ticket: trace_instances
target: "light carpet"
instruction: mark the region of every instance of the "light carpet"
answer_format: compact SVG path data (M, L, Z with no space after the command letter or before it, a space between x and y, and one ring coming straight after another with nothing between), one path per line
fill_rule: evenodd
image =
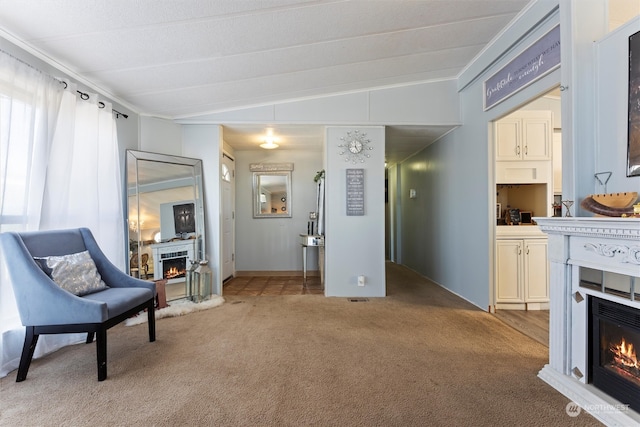
M214 295L208 299L200 303L196 303L188 300L183 300L171 302L169 306L164 308L155 310L154 313L156 319L180 316L190 313L210 309L222 305L225 301L223 297L218 295ZM130 326L145 323L148 321L148 316L144 312L128 319L124 322L126 326Z
M267 296L252 297L225 295L226 303L218 308L165 319L157 323L157 341L149 343L145 324L134 327L115 326L108 333L108 378L97 382L95 343L70 346L33 362L26 381L15 384L15 371L0 380L0 426L72 426L109 427L120 426L313 427L538 426L596 426L601 425L584 411L574 418L565 413L569 400L536 376L548 359L548 348L485 312L405 268L387 264L387 298L369 298L369 302L352 302L346 298L326 298L320 295Z

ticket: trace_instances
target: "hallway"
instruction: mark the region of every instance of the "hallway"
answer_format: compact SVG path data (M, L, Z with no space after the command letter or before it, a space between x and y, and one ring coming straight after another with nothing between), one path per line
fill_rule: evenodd
M223 296L271 296L294 295L324 295L324 290L318 276L308 276L306 287L301 276L241 276L230 279L223 284ZM549 310L533 311L520 311L500 310L493 314L498 319L527 336L548 347L549 325ZM402 279L409 271L403 267L388 261L386 265L387 295L393 295L397 292L410 295L414 292L419 295L422 291L412 287L415 276L411 276L411 281ZM427 279L423 279L424 283L432 283Z

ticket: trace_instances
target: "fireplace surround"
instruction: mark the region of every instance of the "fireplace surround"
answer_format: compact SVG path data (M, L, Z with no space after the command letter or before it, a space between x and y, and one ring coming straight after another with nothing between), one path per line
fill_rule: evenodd
M151 245L153 253L154 267L154 280L159 280L166 279L168 284L176 283L185 281L186 271L191 261L195 260L195 252L194 239L185 239L155 244Z
M599 387L596 373L590 364L593 360L590 344L594 345L592 307L595 301L604 301L605 305L616 304L626 313L640 311L640 220L628 218L534 218L542 231L548 234L548 246L550 277L550 312L549 363L541 369L538 376L606 425L640 425L640 416L638 407L627 400L624 395L616 395ZM602 283L589 279L581 279L581 275L593 276L595 272L602 272ZM618 325L617 321L603 320Z

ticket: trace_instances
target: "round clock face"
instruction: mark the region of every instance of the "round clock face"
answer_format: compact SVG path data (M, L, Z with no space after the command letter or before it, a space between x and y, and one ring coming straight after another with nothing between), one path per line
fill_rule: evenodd
M346 136L340 137L341 142L338 146L341 150L338 155L345 155L344 160L353 164L364 163L366 159L371 157L371 154L367 153L374 148L369 145L372 141L366 137L366 133L362 133L357 130L353 131L347 131Z
M352 140L349 144L348 148L350 152L355 154L358 153L362 150L362 143L358 140Z

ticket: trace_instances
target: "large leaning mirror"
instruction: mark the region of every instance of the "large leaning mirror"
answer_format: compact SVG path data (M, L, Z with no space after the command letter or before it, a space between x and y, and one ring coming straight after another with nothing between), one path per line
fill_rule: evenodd
M250 164L250 170L253 174L253 214L254 218L263 218L292 217L291 208L292 204L291 191L291 172L293 169L293 163L266 164L260 163L258 164Z
M186 274L192 262L203 260L205 256L204 206L202 180L202 160L182 157L131 150L127 150L126 158L128 230L129 272L132 276L148 280L167 280L166 287L167 300L173 300L187 297Z

